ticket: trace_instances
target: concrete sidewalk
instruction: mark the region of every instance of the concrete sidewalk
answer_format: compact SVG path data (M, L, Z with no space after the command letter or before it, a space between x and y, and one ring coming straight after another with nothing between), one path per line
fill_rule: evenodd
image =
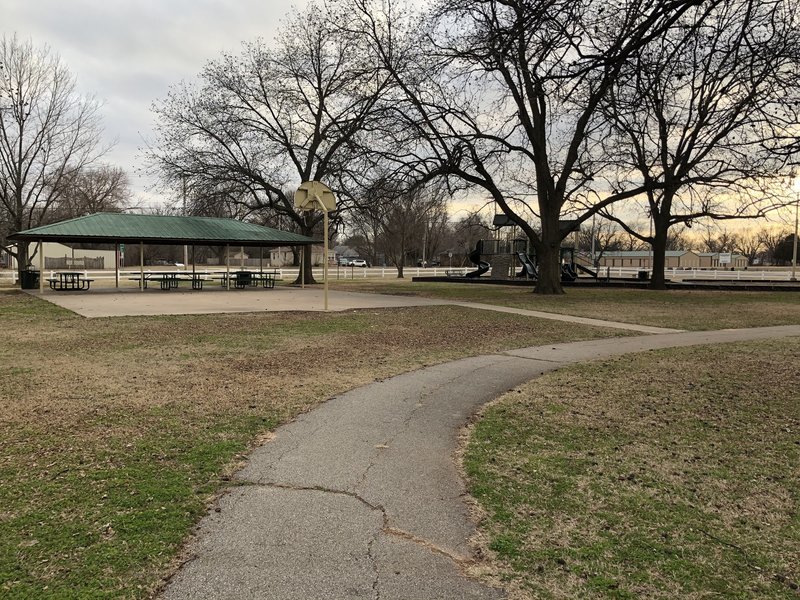
M104 289L87 293L61 292L27 292L87 318L131 316L202 314L255 312L288 312L301 311L318 312L324 310L323 290L318 286L303 288L281 286L268 290L255 288L240 290L226 290L217 286L198 291L149 289L141 292L137 289L122 290ZM372 309L443 305L452 305L474 309L508 313L594 326L615 328L646 333L670 333L678 330L507 307L489 304L452 301L419 297L329 290L329 311L336 312L357 309Z
M162 591L165 599L214 598L329 599L372 598L406 600L501 598L502 592L465 577L464 568L474 560L468 542L474 530L463 498L466 492L454 462L458 431L479 406L521 383L568 364L658 348L800 336L800 325L739 330L652 335L550 345L464 359L410 373L347 392L277 430L274 440L256 450L238 477L242 485L229 491L202 522L189 549L191 557Z

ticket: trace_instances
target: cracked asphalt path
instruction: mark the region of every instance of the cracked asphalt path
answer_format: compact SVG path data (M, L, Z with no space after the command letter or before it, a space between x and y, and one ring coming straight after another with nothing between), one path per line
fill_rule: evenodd
M163 599L358 599L362 598L406 600L503 598L503 592L464 576L464 568L474 560L468 541L474 531L464 499L466 492L454 462L458 431L481 405L529 379L569 364L658 348L743 341L800 335L800 325L736 330L662 334L549 345L469 358L412 372L350 391L277 429L275 439L257 449L237 477L242 484L221 497L215 510L202 520L189 550L191 557L162 590Z

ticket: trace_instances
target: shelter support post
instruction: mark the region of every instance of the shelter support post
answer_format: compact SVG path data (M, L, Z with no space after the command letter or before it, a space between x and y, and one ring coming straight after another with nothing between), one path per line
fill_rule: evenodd
M324 216L324 253L323 262L324 294L324 310L328 311L328 273L329 263L328 259L329 237L329 218L328 211L324 204L318 198L318 201L322 208Z
M43 241L39 240L38 244L39 258L39 290L42 294L44 290L44 256Z
M144 292L144 284L145 286L144 277L144 254L143 250L144 246L143 242L140 242L140 291Z
M226 259L226 286L227 290L230 290L230 246L226 245L225 249Z
M295 193L294 200L295 207L301 210L313 210L316 203L323 212L324 227L323 254L324 311L328 311L328 278L329 218L328 211L336 209L336 200L332 190L319 181L304 181Z
M259 261L259 272L263 274L263 245L259 247L260 252Z
M117 242L115 250L115 288L119 288L119 275L120 253L120 244Z

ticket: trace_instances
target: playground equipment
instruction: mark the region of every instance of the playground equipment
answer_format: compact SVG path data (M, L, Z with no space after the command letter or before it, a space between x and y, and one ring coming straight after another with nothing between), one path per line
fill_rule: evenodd
M526 277L530 279L538 279L538 273L535 265L526 252L518 252L517 255L523 268L515 275L519 278Z
M570 247L560 247L561 278L562 282L567 281L571 282L576 280L578 276L575 269L574 254L574 248Z
M495 279L501 279L505 277L516 278L526 278L534 281L538 280L538 267L535 253L526 253L527 240L521 239L512 240L479 240L474 250L468 255L471 262L479 268L466 274L465 277L474 278L482 276L491 268ZM579 270L597 278L596 272L576 263L574 259L575 252L573 247L564 247L560 249L561 281L575 281L578 277ZM521 267L519 271L513 270L513 259L517 259ZM481 258L491 256L491 263Z
M530 248L528 240L513 237L517 226L506 214L495 214L493 224L498 234L498 239L487 239L479 240L474 251L468 255L471 262L479 268L465 275L469 278L478 278L492 269L492 279L505 279L524 278L535 281L539 279L539 266L535 252ZM579 270L597 279L597 273L575 262L575 248L570 246L560 247L560 273L562 281L571 282L577 280ZM559 220L559 227L565 234L579 229L578 220ZM499 235L501 230L511 226L511 235L503 237Z
M468 256L471 262L478 267L476 270L465 274L465 277L470 278L475 278L479 277L488 271L491 267L490 263L481 260L481 256L483 249L483 244L484 240L479 240L476 245L476 248Z
M597 273L575 262L574 257L575 252L573 247L560 247L561 280L570 282L575 281L578 277L578 270L597 278ZM522 265L522 269L517 273L516 277L526 277L534 280L538 280L538 272L535 254L531 255L521 252L517 255Z

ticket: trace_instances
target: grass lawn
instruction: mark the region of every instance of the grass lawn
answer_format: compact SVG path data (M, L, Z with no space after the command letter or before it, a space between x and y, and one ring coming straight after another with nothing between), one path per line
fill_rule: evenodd
M410 279L400 280L388 279L342 280L331 283L335 289L419 296L496 304L520 308L663 327L693 330L704 330L790 324L800 324L800 292L743 292L684 290L657 291L651 290L603 288L568 288L563 296L541 296L533 294L531 288L482 284L438 283L412 283Z
M800 581L800 408L799 395L800 337L774 341L650 352L561 370L514 390L486 409L473 431L464 459L470 490L483 509L482 523L496 575L520 598L709 598L797 598Z
M617 335L621 332L495 313L482 313L450 306L332 313L274 313L85 319L22 293L0 293L0 320L3 338L0 347L0 598L146 598L169 569L185 538L236 464L266 431L338 393L401 372L460 357L522 346Z

